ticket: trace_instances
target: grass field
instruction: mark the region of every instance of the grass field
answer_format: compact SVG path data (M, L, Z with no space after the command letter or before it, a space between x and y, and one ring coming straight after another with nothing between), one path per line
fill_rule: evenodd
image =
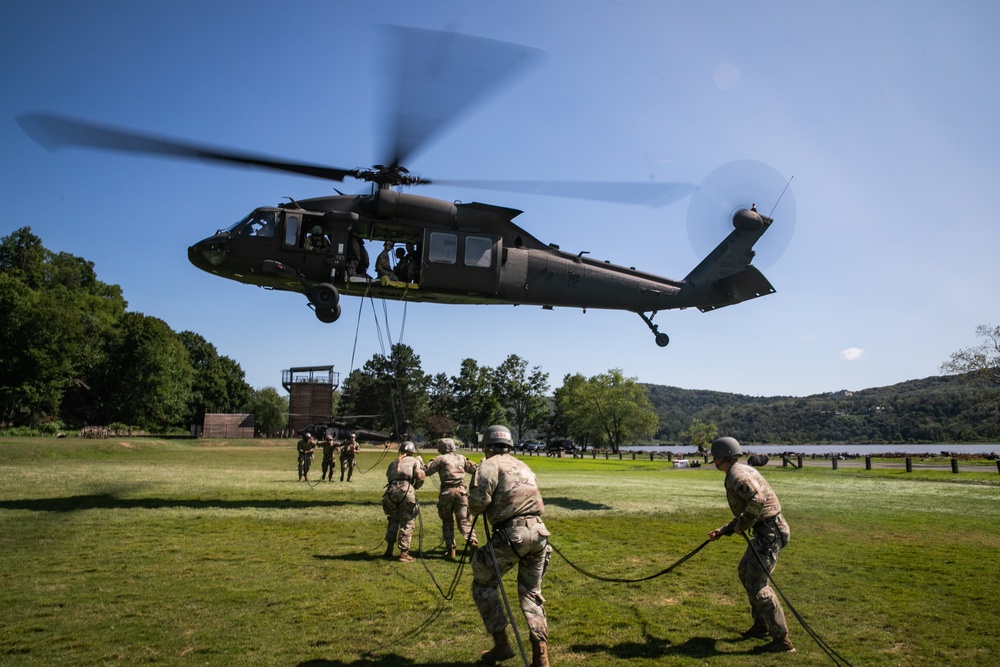
M424 566L380 560L385 523L379 502L390 457L363 450L353 483L298 484L293 441L227 443L146 439L93 440L0 439L0 665L169 665L467 666L490 644L472 602L467 567L451 601L443 599L430 575L446 590L457 567L443 558L434 479L421 492ZM793 535L774 575L781 590L816 631L853 665L995 665L999 663L1000 477L995 469L954 475L950 472L776 467L764 471L783 503ZM644 583L614 584L587 579L555 555L544 582L552 665L832 665L789 613L797 655L755 656L737 633L751 622L735 569L745 544L735 536L711 544L671 574ZM554 544L583 569L605 576L637 579L663 569L704 542L707 532L729 520L721 474L712 469L673 469L665 462L530 457L546 502L546 519ZM506 588L522 627L512 574Z

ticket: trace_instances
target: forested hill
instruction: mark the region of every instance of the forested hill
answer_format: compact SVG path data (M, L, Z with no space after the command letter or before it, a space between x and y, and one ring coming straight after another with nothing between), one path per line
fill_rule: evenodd
M660 419L660 427L656 437L660 442L682 442L682 434L694 420L716 425L720 434L732 435L745 442L785 444L834 443L1000 442L1000 388L977 383L964 376L934 376L888 386L855 391L841 391L804 397L760 397L701 390L687 390L663 385L647 385L650 400Z

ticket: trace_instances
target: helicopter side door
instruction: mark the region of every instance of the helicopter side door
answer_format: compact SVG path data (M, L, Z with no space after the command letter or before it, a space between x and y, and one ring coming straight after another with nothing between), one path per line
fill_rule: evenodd
M424 233L424 245L420 277L420 288L464 294L479 294L493 298L498 292L500 272L500 259L502 251L502 237L487 234L428 229Z

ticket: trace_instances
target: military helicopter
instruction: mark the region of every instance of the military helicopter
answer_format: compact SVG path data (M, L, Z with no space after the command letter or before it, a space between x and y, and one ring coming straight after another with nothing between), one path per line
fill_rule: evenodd
M165 138L49 114L33 113L17 117L24 131L43 147L77 146L200 160L287 172L339 182L352 178L368 184L368 192L301 199L257 208L238 222L189 247L190 263L212 275L269 289L303 293L319 321L332 324L341 316L341 295L449 304L501 304L622 310L637 313L654 334L656 344L665 348L670 338L651 321L659 311L694 307L704 312L774 293L775 289L753 264L754 245L774 222L752 203L777 194L764 192L755 200L718 203L716 195L705 195L727 218L733 229L684 279L672 279L561 250L557 244L545 243L514 222L520 210L482 203L458 203L402 192L398 188L435 184L659 204L710 191L679 183L529 183L514 181L441 181L413 175L402 163L433 134L467 107L471 100L534 57L535 50L503 42L426 30L396 29L406 76L401 80L389 160L369 168L348 169L296 162ZM400 275L369 276L371 262L363 243L376 242L388 252L408 246L410 267ZM476 64L475 83L453 99L438 93L456 79L469 80L469 73L449 71L464 62ZM445 42L454 53L444 70L437 55Z

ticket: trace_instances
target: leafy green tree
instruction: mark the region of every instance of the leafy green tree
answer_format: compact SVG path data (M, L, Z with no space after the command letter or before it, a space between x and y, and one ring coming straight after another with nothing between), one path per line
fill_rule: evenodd
M1000 326L980 325L976 327L976 336L983 341L977 346L963 349L953 353L948 361L943 363L940 368L942 373L951 374L968 374L977 379L981 379L994 386L1000 386Z
M147 430L157 430L185 426L184 419L188 406L194 373L188 353L178 335L162 320L137 313L128 312L122 317L108 345L107 361L102 380L106 423L118 422L141 427Z
M503 420L504 411L500 401L494 390L494 370L487 366L480 366L474 359L468 358L462 361L459 374L452 379L452 393L455 401L454 418L459 422L461 431L470 444L478 443L478 434L487 427Z
M288 398L273 387L265 387L258 390L253 390L248 402L249 411L255 415L255 429L258 436L271 437L288 427L288 413L289 407Z
M607 445L617 453L621 444L627 441L649 437L655 432L658 421L647 395L646 388L633 378L625 378L620 369L614 369L586 380L579 375L567 377L561 392L557 392L556 400L567 419L573 434L579 437L593 438L593 442Z
M709 451L712 443L718 436L718 428L716 424L712 423L704 422L699 419L694 418L687 430L682 433L682 437L687 440L689 444L698 448L698 451L703 453Z
M526 433L543 425L550 410L544 396L549 391L548 374L541 371L537 365L528 371L528 362L517 355L512 354L496 368L494 375L495 390L509 416L511 425L516 432L518 438L524 438Z
M179 334L180 339L188 353L194 372L193 382L187 409L187 420L192 423L201 423L206 412L221 413L235 413L247 410L254 390L246 383L244 373L239 364L228 357L219 355L215 346L197 333L186 331Z
M408 345L397 343L392 348L389 357L377 354L360 369L354 370L342 384L341 405L345 412L356 414L375 414L375 427L380 430L402 431L412 433L414 426L423 428L428 414L428 388L432 379L421 368L420 359Z
M67 253L52 253L25 227L0 240L0 423L36 425L43 421L62 418L72 422L90 422L95 416L92 387L104 360L102 342L125 311L126 304L119 287L97 281L92 263Z

